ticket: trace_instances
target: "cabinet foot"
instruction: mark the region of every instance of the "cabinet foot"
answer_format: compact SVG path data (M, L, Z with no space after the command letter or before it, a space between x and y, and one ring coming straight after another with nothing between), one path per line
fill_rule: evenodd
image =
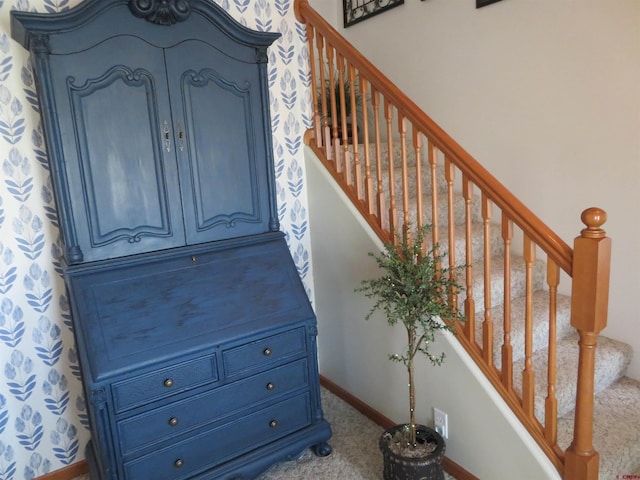
M327 442L323 442L316 445L312 446L312 450L316 456L321 457L325 457L331 454L332 452L332 448Z

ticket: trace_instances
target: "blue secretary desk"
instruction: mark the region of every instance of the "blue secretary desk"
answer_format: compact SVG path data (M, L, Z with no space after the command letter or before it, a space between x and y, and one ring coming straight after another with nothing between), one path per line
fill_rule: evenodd
M71 10L54 14L12 12L12 36L30 51L37 85L64 248L64 276L72 304L75 337L79 353L92 433L86 452L92 480L253 479L278 461L293 458L310 446L318 456L329 455L331 430L321 411L318 380L315 317L278 224L267 81L267 49L279 34L250 31L209 0L87 0Z

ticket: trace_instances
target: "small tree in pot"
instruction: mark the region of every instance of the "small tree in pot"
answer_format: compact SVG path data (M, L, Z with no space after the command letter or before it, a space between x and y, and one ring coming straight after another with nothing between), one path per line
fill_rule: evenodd
M377 310L383 311L390 326L401 325L405 328L407 336L406 349L403 354L389 354L390 360L403 363L407 367L409 391L409 424L393 427L385 432L379 442L385 458L384 479L389 480L421 478L443 479L442 459L445 447L443 438L432 429L415 424L415 396L414 363L416 356L422 352L433 365L440 366L444 360L444 352L436 356L429 350L438 331L451 330L457 320L464 321L463 315L451 307L448 300L463 288L456 280L457 274L463 267L445 268L441 266L443 256L439 253L437 244L425 252L423 246L425 236L432 228L428 224L417 231L412 240L408 229L396 236L396 243L385 243L385 251L378 255L370 254L383 272L382 277L363 281L361 288L355 289L376 301L366 317L368 321Z

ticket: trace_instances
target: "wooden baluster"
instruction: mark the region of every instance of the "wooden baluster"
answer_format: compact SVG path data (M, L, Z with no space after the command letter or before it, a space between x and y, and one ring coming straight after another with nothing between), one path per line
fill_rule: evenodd
M384 230L386 226L386 205L383 182L381 146L380 117L380 94L372 85L372 98L374 125L376 164L377 188L377 214L380 227Z
M359 155L358 132L358 127L356 109L356 93L355 70L352 65L348 65L348 70L350 98L348 99L351 106L351 139L353 162L353 182L358 200L363 199L362 175Z
M311 25L307 25L307 31L309 51L309 57L311 81L311 91L315 93L324 90L318 88L316 66L316 62L314 46L314 27ZM319 99L314 96L313 107L314 120L313 123L316 146L321 147L322 145L322 129L321 120L322 112L318 110L323 106L318 104Z
M466 175L463 174L462 183L463 196L465 203L465 210L466 214L465 223L465 233L466 263L465 271L466 277L466 296L464 306L466 320L465 325L465 333L468 339L475 343L475 302L473 296L473 271L472 264L473 260L472 249L472 209L473 185Z
M339 123L337 113L337 101L335 89L336 81L335 75L336 73L334 65L334 49L329 43L327 46L327 56L329 72L329 88L328 86L330 101L330 114L329 112L331 131L331 145L333 149L332 158L335 158L336 171L341 174L343 170L341 157L338 125Z
M348 69L350 98L349 99L351 107L351 124L352 128L351 135L351 140L354 163L354 183L358 200L363 199L362 190L362 176L360 164L360 160L358 151L359 147L358 136L357 108L356 99L355 68L349 64Z
M548 356L548 379L547 396L545 400L545 437L551 446L557 444L557 421L558 411L556 395L556 351L557 295L560 278L560 271L558 266L550 257L547 262L547 281L549 288L549 327Z
M336 164L336 171L342 174L343 172L343 162L340 149L338 112L339 92L337 96L335 87L337 80L337 73L335 65L334 48L328 44L327 48L329 67L329 98L330 102L329 119L331 130L331 145L333 150L332 154Z
M396 213L396 208L395 185L393 139L392 125L393 121L393 107L385 97L384 102L384 108L387 127L388 168L389 172L389 214L389 231L396 232L397 228L396 224L397 220ZM393 235L394 241L397 241L397 235Z
M431 177L432 217L432 240L434 246L438 244L439 240L438 204L437 183L437 172L436 172L438 156L438 150L434 143L429 138L428 143L428 159L430 166ZM434 249L434 259L438 258L440 253L439 253L438 249ZM436 264L436 270L439 271L441 267L439 260Z
M491 313L491 253L490 224L492 212L491 204L485 193L482 193L482 207L484 247L484 319L482 327L483 335L483 356L485 363L489 366L493 366L493 325Z
M571 446L566 450L564 480L597 480L599 473L599 456L593 447L594 374L597 339L598 333L606 327L608 306L611 245L611 241L601 227L606 222L606 212L596 208L591 208L584 211L581 218L586 227L574 241L573 274L571 301L571 324L580 334L577 394L575 413L574 436Z
M340 125L339 133L342 137L340 144L342 145L342 150L343 170L344 179L347 185L352 186L353 184L351 162L349 147L349 131L347 122L346 107L345 76L345 70L344 59L342 55L338 52L337 61L338 74L339 106L340 118L336 119L336 122Z
M360 98L362 99L363 133L363 146L365 165L365 171L364 192L367 210L370 215L375 213L375 209L373 193L373 182L371 174L370 142L369 135L368 112L367 103L368 83L364 77L359 74L358 78L358 82L360 86Z
M449 264L449 280L454 283L456 279L456 273L455 228L454 193L455 166L448 157L445 157L445 179L447 183L448 222ZM457 291L453 290L449 297L449 303L453 311L458 311L458 298Z
M502 236L504 243L504 299L503 303L504 319L504 335L502 349L502 381L504 385L508 390L512 390L513 386L513 348L511 342L511 244L513 236L513 224L503 211L502 216Z
M331 130L329 122L329 108L327 96L326 97L327 89L327 80L324 68L320 68L320 93L322 112L322 134L325 152L325 154L328 160L335 160L331 146ZM324 51L325 47L324 37L318 32L316 37L317 49L318 47L319 62L324 63L325 59L325 55ZM329 63L328 57L329 53L327 51L327 63Z
M407 235L409 228L410 221L409 216L409 201L408 178L407 152L406 143L406 135L407 129L405 117L400 113L398 113L398 128L400 136L401 161L402 183L402 198L403 220L403 230L405 233L405 240L409 239Z
M533 354L533 268L535 260L535 252L536 246L525 233L524 240L524 255L526 270L525 302L525 365L523 371L522 393L523 411L532 418L534 414L534 395L535 377L532 358Z
M415 186L416 190L416 229L419 230L423 227L423 210L422 187L421 161L422 147L422 135L415 125L412 125L413 139L413 145L416 161L415 169L416 175L416 182Z

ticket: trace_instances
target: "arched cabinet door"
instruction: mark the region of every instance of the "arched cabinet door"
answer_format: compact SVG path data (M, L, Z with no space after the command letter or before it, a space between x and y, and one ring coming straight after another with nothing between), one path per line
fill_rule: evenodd
M276 231L279 227L277 212L266 73L267 49L279 34L252 31L240 25L209 0L187 0L176 2L129 0L87 0L74 9L55 15L17 13L11 18L14 37L31 50L38 87L67 264L85 263Z
M176 134L178 166L187 243L191 244L269 232L269 180L265 127L262 109L259 70L255 64L239 62L202 40L188 40L165 50L168 81Z
M66 246L71 252L69 264L124 256L184 245L185 239L175 154L175 146L164 60L164 51L134 36L122 35L107 39L92 48L74 53L49 56L49 65L56 106L61 150L63 189L67 189L73 224L66 227L74 230L75 244Z

